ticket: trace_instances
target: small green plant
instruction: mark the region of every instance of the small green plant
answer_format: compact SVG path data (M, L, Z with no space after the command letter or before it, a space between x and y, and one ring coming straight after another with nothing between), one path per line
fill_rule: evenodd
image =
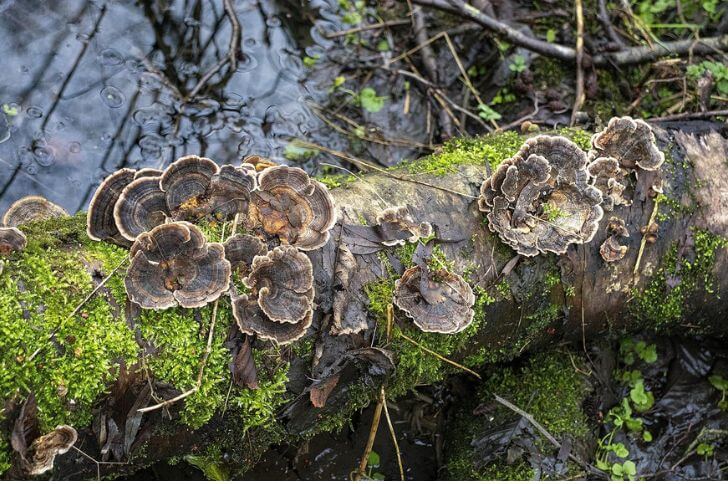
M611 476L612 480L634 480L636 476L636 467L635 463L629 460L627 460L622 463L614 463L611 468Z
M6 104L2 104L2 109L5 114L9 116L17 116L19 111L18 112L18 108L14 105Z
M697 455L704 457L706 460L714 454L714 447L712 443L702 442L697 446L696 451Z
M391 48L387 40L385 39L381 39L377 44L377 50L380 52L387 52L391 50Z
M548 221L553 222L562 217L566 216L566 213L558 207L549 202L548 202L543 205L543 211L544 215Z
M478 104L478 113L479 117L487 121L493 121L501 119L501 114L496 111L489 106L485 104Z
M718 390L722 393L718 406L721 410L726 411L728 410L728 401L726 401L726 394L728 391L728 380L719 375L711 375L708 379L711 384Z
M512 62L509 66L509 70L515 73L520 73L526 70L527 66L525 57L521 55L516 55L512 57Z
M634 383L629 394L636 410L640 412L645 412L651 408L654 404L654 397L651 391L645 391L644 382L641 378Z
M320 55L318 54L313 55L315 56L305 56L303 59L303 64L308 68L313 68L316 64L319 59L320 59Z
M712 75L714 84L719 94L723 96L728 96L728 65L720 62L704 61L698 64L688 66L686 72L687 76L690 80L695 81L702 77L706 72L710 72Z
M366 477L372 480L385 480L385 476L375 470L380 467L380 457L378 453L372 450L368 456L367 465Z
M361 90L356 96L355 98L358 104L366 111L373 113L380 111L384 106L387 96L378 96L376 91L373 88L367 87Z
M655 363L657 360L657 352L655 343L649 345L642 341L636 341L629 337L623 339L620 343L620 348L619 353L622 361L627 365L633 365L638 358L649 364Z

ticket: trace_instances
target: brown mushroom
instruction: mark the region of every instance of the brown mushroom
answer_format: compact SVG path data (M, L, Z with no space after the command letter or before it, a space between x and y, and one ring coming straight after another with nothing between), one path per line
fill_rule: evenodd
M160 177L152 176L144 176L134 180L123 189L114 207L114 222L121 235L129 241L133 241L141 234L150 230L155 227L164 223L169 215L164 192L159 188Z
M420 329L426 332L449 333L456 333L465 329L472 323L474 312L472 308L475 302L474 294L468 283L461 277L446 270L430 271L425 267L415 266L406 270L400 279L395 282L394 299L394 304L408 315Z
M90 203L87 218L87 234L91 240L102 241L109 241L129 246L127 239L120 234L114 219L114 207L125 187L132 182L137 174L133 169L123 168L113 173L104 179L97 189Z
M254 168L258 173L270 167L279 166L278 164L274 162L267 158L257 155L249 155L244 157L242 161L243 164L248 164L254 167Z
M313 282L313 269L310 259L303 253L291 246L276 247L265 255L254 257L250 273L243 281L257 296L257 301L261 309L270 320L287 323L295 323L302 320L312 309L314 293Z
M144 308L163 309L179 305L183 307L201 307L217 299L230 287L231 265L224 257L225 253L223 245L216 243L207 243L203 233L195 226L186 222L174 222L158 226L146 233L141 234L130 250L131 261L125 280L125 286L130 300Z
M589 183L586 154L571 141L562 137L541 135L526 141L517 154L503 162L493 174L482 184L479 205L481 211L487 212L490 229L499 234L502 240L522 255L531 256L546 252L563 254L570 243L588 243L595 234L603 214L601 192Z
M593 148L590 152L590 158L602 157L606 156L616 158L622 167L629 169L640 168L647 171L653 171L658 169L664 161L664 155L656 145L655 137L649 125L644 121L627 117L613 117L609 122L606 128L600 132L593 135L591 142Z
M194 221L210 212L206 202L209 195L209 191L212 178L219 170L218 165L210 159L191 155L178 159L165 170L159 181L159 188L164 192L168 210L175 220L185 220Z
M628 206L632 204L631 200L626 200L622 194L626 186L619 181L624 181L624 176L617 160L611 157L599 157L591 162L588 166L588 171L593 183L602 193L603 200L602 205L605 211L613 211L615 206L620 205Z
M217 219L221 220L228 219L238 213L247 215L251 194L257 187L257 174L254 167L248 164L244 164L240 167L235 167L231 165L224 165L220 168L219 172L212 176L210 183L209 213L214 214Z
M388 246L401 245L408 241L413 243L422 238L426 238L432 235L432 226L427 222L416 223L407 207L402 206L400 207L388 207L377 216L377 223L376 230L380 235L382 239L382 244Z
M292 324L277 322L270 319L260 307L257 301L248 297L247 295L243 295L232 299L233 313L234 317L241 332L250 335L257 334L259 338L274 341L279 344L287 344L297 340L306 334L307 329L311 326L312 320L313 312L310 308L301 320Z
M0 227L0 256L6 256L14 252L22 251L27 246L27 239L22 231L14 227Z
M644 236L647 243L655 243L657 239L658 235L659 226L655 221L641 227L640 231Z
M53 468L55 457L65 453L75 444L78 436L76 430L72 427L65 425L61 425L56 427L53 431L41 436L34 440L28 449L26 457L27 462L26 467L27 472L31 475L39 475L44 473Z
M310 178L302 169L285 166L276 166L265 169L259 176L259 190L252 193L249 222L254 227L261 227L268 235L279 238L282 243L294 245L302 250L313 250L321 247L328 241L329 233L335 222L336 217L333 199L324 185Z
M235 234L227 239L224 244L225 250L225 257L230 262L233 272L237 271L243 276L247 276L250 272L251 267L255 256L266 254L267 248L263 241L254 236L245 234Z
M615 235L610 235L600 247L600 254L605 262L613 262L621 260L627 254L628 247L620 244Z
M32 222L45 220L69 215L67 211L61 207L40 196L27 196L18 200L11 205L6 212L3 218L3 225L10 227L18 227Z

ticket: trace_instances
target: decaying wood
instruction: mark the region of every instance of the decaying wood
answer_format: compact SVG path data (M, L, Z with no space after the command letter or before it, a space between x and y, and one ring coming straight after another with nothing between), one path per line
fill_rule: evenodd
M683 132L655 126L659 145L673 159L656 172L639 172L629 191L633 202L606 214L594 239L583 246L572 246L564 256L515 257L487 227L476 201L481 183L488 176L485 165L462 165L453 173L445 176L407 175L418 183L379 172L365 175L362 180L332 191L341 215L325 247L309 253L314 266L317 311L310 337L316 337L313 368L308 361L294 360L291 367L289 388L296 396L279 414L289 433L296 436L311 430L322 418L346 404L350 384L364 382L377 393L388 376L394 371L398 356L371 346L376 325L368 311L369 302L363 289L366 284L387 275L385 262L400 273L405 269L389 247L380 245L374 225L379 211L395 205L408 206L415 220L432 224L436 241L459 274L469 271L471 282L488 291L505 279L510 293L484 308L486 322L466 350L474 352L483 347L516 355L527 347L532 350L549 341L590 339L610 328L629 328L636 323L629 302L648 284L666 254L674 244L686 244L686 235L696 229L706 230L717 236L728 237L728 140L713 129L726 129L718 125L683 124ZM161 422L161 418L132 425L134 432L145 433L146 456L128 466L115 466L114 472L128 472L135 468L188 451L193 443L212 443L232 429L239 429L240 421L230 411L222 419L219 415L195 434L181 424L165 423L163 434L149 426ZM686 302L682 324L724 334L728 317L728 249L718 249L712 273L714 281L711 292L699 285ZM516 337L525 325L523 318L536 309L533 293L541 291L544 273L557 270L562 282L547 296L563 313L524 343ZM665 195L691 209L673 213L669 219L660 222L657 240L645 246L637 275L633 274L642 238L640 228L648 223L655 203L656 187L661 186ZM625 258L608 264L600 256L600 246L608 238L607 225L610 215L623 219L630 236L620 239L628 248ZM72 452L59 458L55 477L95 476L97 465ZM255 368L241 355L235 361L241 385L255 386ZM348 333L334 327L332 315L339 320L355 320L366 325L365 331ZM106 446L109 452L126 454L131 448L125 435L118 434ZM128 408L144 406L148 396L138 393ZM129 418L126 410L119 415L119 423ZM93 434L80 432L79 442L85 437ZM690 254L688 245L681 253Z

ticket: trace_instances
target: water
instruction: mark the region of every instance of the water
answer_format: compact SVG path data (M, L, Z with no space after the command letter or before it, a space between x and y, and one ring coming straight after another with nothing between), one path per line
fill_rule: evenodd
M74 0L0 0L0 183L0 214L19 197L37 193L73 212L85 209L99 180L120 167L164 167L183 154L202 154L222 163L239 161L245 154L256 153L281 161L290 139L307 139L336 149L342 146L310 108L309 102L324 103L329 95L329 75L313 75L303 64L302 57L322 53L332 45L320 30L338 30L335 0L307 2L311 11L289 2L239 0L232 2L242 31L237 69L229 73L226 65L205 84L193 100L184 100L205 73L227 54L233 27L220 0L199 2L191 1L153 2ZM305 168L315 171L310 162Z

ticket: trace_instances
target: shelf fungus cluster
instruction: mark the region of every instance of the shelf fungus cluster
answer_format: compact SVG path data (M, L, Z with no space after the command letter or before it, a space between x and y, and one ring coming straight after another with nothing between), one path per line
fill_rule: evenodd
M229 289L231 270L230 262L226 259L223 245L218 243L208 243L199 228L187 222L174 222L160 225L140 235L130 249L130 263L125 280L125 286L129 299L143 308L152 309L163 309L179 305L188 308L202 307L218 298Z
M386 246L402 245L406 242L414 243L421 239L425 239L431 236L433 231L431 224L424 222L419 223L415 222L408 207L391 207L384 210L377 216L377 222L376 229L382 240L382 244Z
M22 251L27 245L27 240L23 232L15 227L0 227L0 257L9 255L14 252Z
M655 137L649 125L643 121L634 119L630 117L611 118L605 129L592 136L591 141L592 148L589 152L589 172L595 186L600 189L603 195L603 206L605 210L612 211L617 206L622 205L627 206L631 205L631 201L623 196L628 173L641 171L655 171L663 164L665 157L656 144Z
M526 141L516 155L504 161L493 174L483 183L479 200L479 209L487 214L490 229L499 234L500 238L522 255L533 256L547 252L563 254L570 243L582 244L590 241L595 234L603 214L601 192L590 183L587 168L588 161L586 153L568 139L562 137L541 135Z
M241 331L246 334L255 334L264 339L272 340L280 344L290 343L303 336L312 322L314 304L313 269L311 261L306 254L289 245L274 247L264 255L256 255L253 259L249 274L242 282L253 292L233 299L234 316Z
M424 264L420 264L406 270L400 279L395 282L394 299L394 304L411 318L416 326L423 331L450 334L457 333L468 327L473 322L475 297L470 285L461 277L446 270L431 270Z
M257 187L257 176L254 166L247 164L237 167L230 165L218 166L213 160L196 156L184 156L173 163L163 172L151 169L136 170L122 169L115 172L105 179L96 191L88 211L87 229L89 237L94 240L102 240L128 246L141 234L169 221L184 221L195 222L205 219L228 220L238 213L246 213L251 192Z
M336 218L334 202L325 186L311 178L301 169L277 165L257 156L247 157L239 168L229 165L219 166L212 160L195 156L186 156L175 161L164 171L122 169L107 177L96 191L88 213L87 231L90 238L130 246L131 262L124 282L130 300L144 308L201 307L230 291L236 320L242 332L283 343L294 341L304 335L312 320L314 291L312 263L304 251L319 249L327 242ZM246 233L234 233L222 244L209 242L193 223L202 220L226 221L235 218ZM252 293L239 296L230 288L233 274L240 277Z
M606 128L591 138L591 148L587 154L568 139L558 136L539 136L527 140L516 155L502 163L491 177L483 183L479 200L479 209L487 214L490 229L498 233L502 240L522 255L533 256L547 252L563 254L570 243L581 244L591 241L595 234L604 211L612 211L618 205L630 205L631 201L624 196L627 173L638 170L653 171L658 169L664 161L664 155L656 145L654 134L647 123L627 117L611 119ZM616 239L611 239L606 250L617 258L622 250Z

